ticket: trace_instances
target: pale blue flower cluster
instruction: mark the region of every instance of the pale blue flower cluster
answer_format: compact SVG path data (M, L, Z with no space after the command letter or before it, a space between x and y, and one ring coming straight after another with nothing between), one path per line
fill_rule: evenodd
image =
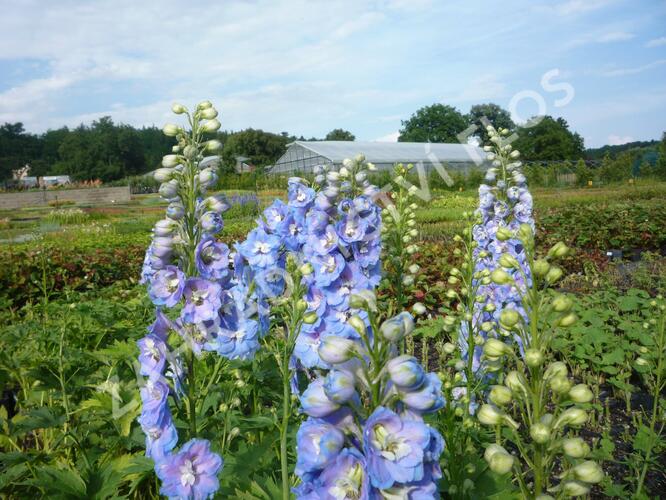
M438 498L436 481L442 476L438 461L444 445L441 435L424 421L423 414L438 412L444 404L440 381L435 373L427 373L414 357L397 354L397 346L414 328L413 318L406 312L387 320L378 328L371 328L357 313L349 319L358 336L326 336L319 347L319 355L332 369L317 374L300 397L302 411L309 416L297 432L297 456L296 473L302 482L295 490L298 499L350 498L367 499L394 498L429 499ZM353 307L364 308L370 324L375 324L374 295L366 291L350 298Z
M478 326L485 325L476 332L484 337L500 338L499 316L504 309L515 309L525 318L521 300L522 292L530 282L530 273L523 245L516 235L521 224L528 224L534 229L534 220L532 215L533 201L522 172L518 153L507 144L501 132L489 127L488 131L492 145L484 147L492 164L486 175L486 183L479 186L479 206L477 213L481 221L471 229L476 246L474 250L475 272L492 271L500 267L499 260L503 253L514 257L518 263L518 267L506 270L512 279L510 284L498 284L489 279L487 283L478 283L477 295L483 299L476 302L473 323ZM467 324L463 323L459 338L463 359L468 359L468 339ZM473 368L475 372L481 367L482 346L476 345L474 351ZM519 337L515 336L514 340L522 347Z
M381 219L380 209L371 198L378 190L367 181L367 166L361 156L353 160L347 160L339 170L327 167L316 168L316 182L312 187L302 178L290 178L288 185L288 203L277 200L265 209L258 225L237 248L237 254L244 258L235 265L243 270L247 281L254 281L256 285L253 298L257 301L262 332L266 332L269 325L269 299L283 293L286 282L286 256L291 253L299 262L309 264L313 271L303 278L307 287L307 313L316 313L316 321L303 325L295 344L294 353L295 366L306 369L327 367L318 354L318 347L324 336L333 335L349 338L358 338L358 334L346 323L353 312L349 305L350 294L363 290L372 290L379 284L381 243L380 239Z
M219 129L215 108L207 101L200 104L190 118L193 129L190 135L175 125L166 125L164 133L177 139L173 154L163 157L163 167L155 172L155 178L162 182L158 193L169 202L165 218L156 223L151 244L147 251L141 278L148 286L148 293L157 310L157 318L146 337L139 340L141 374L147 378L140 394L143 404L139 421L146 436L147 455L155 461L155 470L162 483L161 493L172 498L208 498L218 490L217 475L222 466L222 458L210 450L208 441L194 438L175 451L178 439L169 404L169 397L181 398L187 385L188 372L179 353L201 356L203 351L210 351L230 359L246 359L252 357L259 346L259 324L256 317L256 307L248 295L241 270L230 268L234 258L226 244L217 241L216 236L224 226L222 215L230 206L222 196L206 196L206 191L217 179L215 168L203 164L204 152L219 148L219 141L201 142L201 134ZM169 343L169 335L173 332L186 350L173 351ZM188 113L183 106L175 105L173 110L178 114ZM172 320L164 312L171 308L178 317ZM192 405L193 394L186 394Z

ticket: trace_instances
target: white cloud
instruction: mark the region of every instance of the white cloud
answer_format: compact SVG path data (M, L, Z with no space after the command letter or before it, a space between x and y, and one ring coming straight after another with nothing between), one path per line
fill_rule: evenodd
M607 43L630 40L636 36L634 34L622 31L616 31L614 32L609 32L602 35L598 37L595 41L598 43Z
M612 134L608 136L608 144L611 145L620 145L635 141L635 139L631 136L622 136Z
M664 37L661 37L649 40L645 45L647 48L651 48L658 47L666 45L666 36L662 36Z
M661 59L647 64L635 67L627 68L620 68L603 71L601 74L606 77L614 77L632 75L637 74L653 69L662 65L666 64L666 59Z
M568 0L557 5L556 4L555 10L562 15L576 15L596 10L603 8L612 3L613 0Z
M398 142L398 139L400 135L400 131L395 131L377 138L373 140L379 142Z

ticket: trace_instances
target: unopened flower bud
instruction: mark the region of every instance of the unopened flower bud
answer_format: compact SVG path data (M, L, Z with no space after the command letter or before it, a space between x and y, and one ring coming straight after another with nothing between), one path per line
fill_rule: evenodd
M173 124L168 124L163 127L163 133L167 136L171 137L175 137L182 130L177 125Z
M506 474L512 469L514 461L514 457L505 450L502 446L495 444L491 444L486 449L484 453L484 457L490 469L497 474Z
M216 152L222 149L223 145L222 144L219 140L210 140L206 142L205 141L204 146L206 151L212 152Z
M426 313L426 308L422 303L418 302L412 306L412 311L413 311L415 315L422 315Z
M504 386L494 385L491 390L489 394L489 398L491 402L498 406L503 406L509 403L512 399L512 394L510 389Z
M552 258L560 258L564 257L569 254L570 250L563 242L557 242L548 252L548 256Z
M204 132L216 132L221 127L221 123L216 119L211 119L213 120L208 121L201 127Z
M511 353L512 349L508 345L501 341L497 339L490 338L485 342L483 349L484 354L488 357L495 358Z
M505 271L499 268L494 270L493 270L490 276L491 280L495 283L499 285L505 285L513 281L512 277Z
M176 114L182 114L186 112L188 112L187 111L186 107L180 104L176 103L172 105L172 112Z
M520 265L516 258L512 255L507 253L503 253L499 259L499 263L502 267L507 268L519 268Z
M444 344L443 347L444 352L448 354L452 354L456 350L456 346L452 343L450 342L448 342Z
M526 382L522 374L514 370L509 372L505 378L504 383L512 392L516 397L523 398L527 396Z
M543 444L547 443L550 439L550 430L548 426L542 423L538 422L531 426L530 431L530 435L535 442L539 444Z
M176 171L172 168L159 168L155 170L153 175L156 181L162 183L170 181L173 177Z
M542 352L538 349L530 348L525 351L524 359L528 367L534 368L538 367L542 365L544 361L544 356Z
M561 395L567 394L571 388L571 384L570 380L565 377L558 376L550 379L550 387L556 394Z
M600 482L604 478L604 474L598 463L588 460L577 465L573 468L574 476L579 480L589 484L595 484Z
M570 310L573 305L573 301L565 295L559 295L553 299L552 304L553 310L557 312L566 312Z
M353 340L333 335L328 335L322 339L318 349L319 355L324 362L331 364L337 364L342 363L350 359L353 355L356 349L356 344Z
M493 426L498 425L502 422L505 414L494 405L488 404L483 404L478 411L477 416L479 422L485 425Z
M506 241L512 238L513 237L513 233L506 227L501 227L497 230L496 235L497 239L501 241Z
M353 328L361 335L365 334L367 328L364 320L360 316L356 315L351 316L347 322Z
M318 313L316 311L312 311L304 314L303 318L303 322L306 324L314 324L317 320L319 317Z
M563 327L567 327L571 326L576 323L577 319L578 319L576 315L573 313L569 313L558 320L557 325Z
M545 277L548 272L550 268L550 264L544 259L537 259L533 265L533 270L535 275L539 277Z
M577 427L584 425L586 423L588 416L586 412L582 409L573 407L574 408L569 408L562 413L555 422L553 427L557 428L568 425L568 426Z
M162 166L167 168L171 168L176 166L176 165L180 164L180 160L178 155L174 154L169 154L171 155L165 155L162 160Z
M581 437L576 437L572 438L565 439L562 443L563 452L568 456L572 458L583 458L589 454L591 448L587 444Z
M553 283L557 281L563 276L563 272L561 268L557 266L551 266L547 273L546 274L545 278L549 283Z
M547 380L556 377L567 377L568 371L566 366L563 362L557 361L551 363L546 370L543 377Z
M590 491L590 487L586 484L582 482L578 481L564 481L560 486L562 491L565 496L569 496L573 497L586 495Z
M218 113L216 109L212 107L210 107L201 111L199 115L202 119L211 120L217 117Z
M308 263L304 263L306 264L301 265L299 269L299 272L304 276L309 276L313 271L314 270L312 264Z
M570 389L568 394L571 400L577 403L586 403L591 402L594 396L592 392L586 384L577 384Z
M500 322L503 327L510 329L518 323L520 319L520 313L514 309L504 309L500 315Z

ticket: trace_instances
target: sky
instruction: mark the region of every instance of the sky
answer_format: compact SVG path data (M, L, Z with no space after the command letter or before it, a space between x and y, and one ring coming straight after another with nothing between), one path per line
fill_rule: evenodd
M109 114L115 121L143 127L175 121L169 109L174 101L190 106L209 98L220 111L223 130L237 130L250 127L308 137L322 137L333 128L349 129L360 140L396 140L402 121L419 108L437 102L454 106L465 114L474 103L494 102L511 111L519 122L537 113L564 117L589 147L660 138L666 127L666 0L446 0L288 0L148 1L0 0L0 122L23 122L27 130L37 133L64 125L76 126Z

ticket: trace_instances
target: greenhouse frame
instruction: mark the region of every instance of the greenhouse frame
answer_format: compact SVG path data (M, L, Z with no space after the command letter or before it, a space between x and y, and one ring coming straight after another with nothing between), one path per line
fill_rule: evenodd
M345 158L353 158L359 154L363 154L368 162L374 163L378 170L390 170L396 163L422 165L426 171L443 166L453 170L466 171L483 164L486 155L478 146L467 144L395 142L347 141L295 141L287 145L288 149L267 171L272 174L301 173L310 173L315 165L331 165L340 166Z

